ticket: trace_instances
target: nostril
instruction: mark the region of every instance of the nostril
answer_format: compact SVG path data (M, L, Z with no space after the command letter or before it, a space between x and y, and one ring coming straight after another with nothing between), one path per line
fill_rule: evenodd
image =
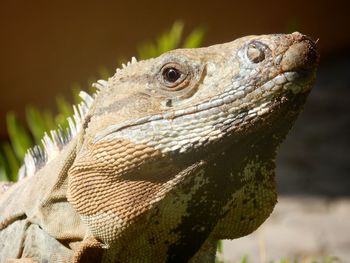
M314 69L315 65L318 61L318 54L316 48L316 44L311 40L303 36L303 37L298 38L299 41L293 43L284 54L280 64L284 72L289 71L306 71Z

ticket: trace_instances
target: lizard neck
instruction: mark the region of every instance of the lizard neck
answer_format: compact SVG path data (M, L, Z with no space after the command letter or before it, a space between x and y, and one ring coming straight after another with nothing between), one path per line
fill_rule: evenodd
M122 233L116 243L112 244L110 249L104 252L106 258L134 259L135 260L160 258L168 262L185 262L192 258L208 239L231 239L240 237L252 232L266 220L274 208L277 198L275 187L275 162L276 150L292 125L294 120L300 111L300 106L304 99L281 107L268 119L262 119L253 126L229 136L218 144L213 145L205 150L198 153L171 159L174 167L180 167L182 163L192 164L188 172L188 176L182 176L183 180L173 181L171 189L162 200L156 203L145 213L136 218L134 223ZM181 178L181 173L168 177ZM163 165L163 171L167 171L167 165ZM149 250L145 251L146 246Z

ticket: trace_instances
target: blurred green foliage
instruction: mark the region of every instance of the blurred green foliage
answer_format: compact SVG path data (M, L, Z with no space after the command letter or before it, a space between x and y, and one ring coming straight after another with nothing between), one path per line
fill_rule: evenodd
M184 25L182 22L175 22L172 27L169 31L165 32L158 37L157 37L155 41L148 41L142 44L137 48L138 52L138 59L145 59L158 56L163 53L170 50L181 47L184 48L195 48L200 47L203 41L205 30L202 28L198 28L189 33L188 37L183 37L183 33Z
M60 126L65 129L67 126L67 117L73 115L72 104L65 97L58 95L56 99L57 114L50 110L44 110L40 109L35 106L27 106L25 110L26 123L24 124L19 121L14 112L7 113L6 121L9 140L0 143L0 181L16 181L18 171L23 161L26 151L35 144L41 145L41 139L46 131L53 130ZM153 40L149 40L137 47L137 59L146 59L158 56L167 51L177 48L192 48L199 47L202 43L205 33L204 28L198 28L192 31L186 36L184 36L184 24L178 21L173 24L171 28ZM82 88L75 84L73 87L73 104L80 103L79 92ZM100 68L98 79L106 79L113 74L105 68ZM88 78L89 87L98 78ZM93 88L90 88L89 92L94 92Z

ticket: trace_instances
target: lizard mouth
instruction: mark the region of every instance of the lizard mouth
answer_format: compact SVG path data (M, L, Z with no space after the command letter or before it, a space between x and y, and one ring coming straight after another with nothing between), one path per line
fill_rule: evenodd
M305 36L297 32L290 35L293 37L294 41L284 53L282 58L279 64L280 69L282 73L273 79L277 87L280 83L284 83L284 90L286 91L290 90L294 94L296 94L308 91L311 87L313 82L314 82L316 69L319 60L319 56L317 50L317 41L313 42L312 40Z
M264 106L268 105L274 98L283 96L289 93L297 94L307 92L311 87L314 77L310 77L310 73L306 74L306 72L283 72L257 88L247 87L244 92L238 89L221 95L215 98L187 108L168 112L160 114L148 116L142 118L130 120L114 125L112 125L102 132L96 135L94 142L97 142L111 134L122 130L129 127L141 125L153 121L159 121L163 119L170 119L176 122L177 118L189 116L196 114L198 118L208 117L219 114L222 110L222 108L230 108L225 110L229 114L244 115L252 113L262 114L264 110Z
M189 108L170 113L160 114L132 120L115 125L110 126L101 132L97 134L93 141L94 144L104 141L115 140L126 140L138 144L146 145L160 151L164 154L175 152L185 153L194 148L211 144L227 135L235 133L235 131L241 131L252 125L258 127L261 120L274 116L278 112L277 108L283 105L296 106L300 103L292 104L295 100L285 99L288 97L296 98L305 97L310 86L305 87L305 83L311 83L310 78L300 77L300 74L293 72L285 72L277 76L258 88L247 94L245 98L249 96L256 96L253 91L261 93L254 103L242 107L242 100L235 98L235 95L230 95ZM275 82L281 83L270 88ZM297 91L297 95L292 93ZM263 92L267 92L266 96Z
M211 119L215 119L218 126L220 122L225 125L237 123L243 121L248 121L267 112L271 106L276 105L275 100L280 100L284 96L291 93L295 95L302 93L306 93L311 87L313 82L314 77L310 77L311 73L299 72L284 72L279 74L275 77L269 80L259 87L255 89L247 87L244 92L237 90L225 93L217 97L203 103L182 109L136 119L129 120L115 125L111 125L103 131L97 134L93 143L106 139L114 139L114 134L129 128L134 129L140 126L153 122L170 121L172 126L176 126L179 122L190 120L191 118L199 120L204 118Z

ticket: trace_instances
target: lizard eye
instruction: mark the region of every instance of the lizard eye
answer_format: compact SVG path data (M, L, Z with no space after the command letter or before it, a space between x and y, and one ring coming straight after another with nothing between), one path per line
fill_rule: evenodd
M164 78L167 82L172 83L176 82L181 76L181 72L175 68L169 67L170 68L166 68L163 72L163 76Z
M252 41L254 42L249 43L246 53L250 61L254 63L258 63L264 60L265 58L265 45L257 41Z
M172 89L173 90L178 90L183 88L186 84L187 74L185 69L180 65L176 63L169 63L164 66L161 70L161 76L163 84L168 88Z

